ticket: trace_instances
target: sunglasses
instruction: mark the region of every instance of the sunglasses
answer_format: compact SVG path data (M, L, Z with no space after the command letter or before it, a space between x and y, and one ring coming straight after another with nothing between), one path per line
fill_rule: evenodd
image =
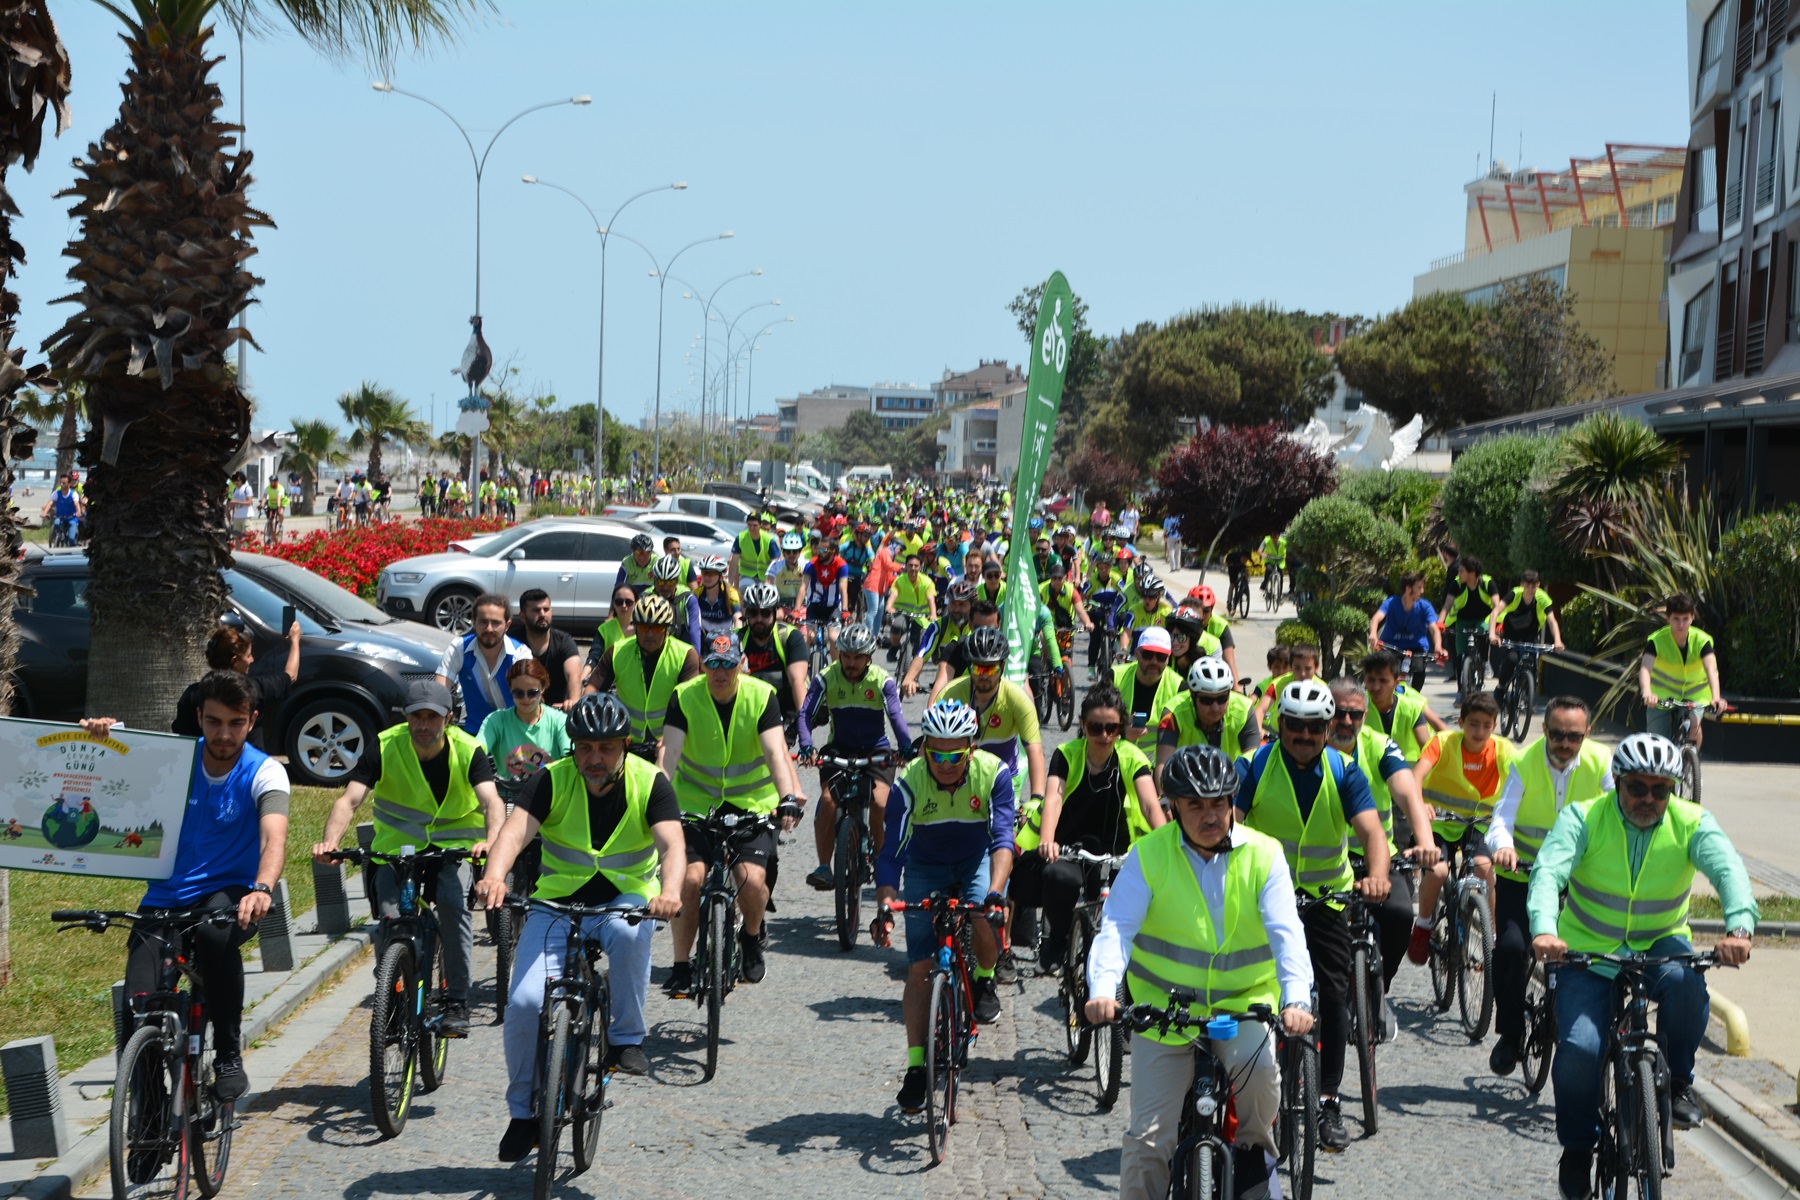
M524 689L515 687L510 689L513 696L517 698L526 699L536 699L542 695L542 689L538 688Z
M1170 658L1170 654L1154 651L1140 650L1138 656L1140 661L1146 663L1167 663Z
M638 632L650 634L665 633L669 630L669 626L665 624L654 624L639 622L635 627Z
M1090 736L1096 737L1107 736L1117 736L1121 733L1122 725L1118 722L1091 722L1086 725L1086 733Z
M1571 742L1578 743L1584 741L1587 735L1586 733L1577 731L1547 731L1545 736L1548 740L1556 742Z
M1002 664L995 664L971 664L971 670L972 674L983 677L997 676L1002 671Z
M1366 717L1366 710L1354 710L1338 709L1335 715L1335 719L1342 720L1352 724L1362 722Z
M952 765L963 761L968 758L971 752L971 748L965 748L951 751L927 750L929 761L937 765Z
M1652 795L1658 800L1667 800L1672 794L1675 786L1670 783L1650 784L1634 779L1625 781L1624 787L1627 794L1636 800Z
M776 615L777 610L772 608L745 608L744 613L745 617L752 620L767 617L772 617Z
M1196 706L1203 706L1214 707L1227 705L1229 701L1229 694L1212 696L1196 694L1193 701Z
M1315 735L1324 733L1328 726L1328 721L1321 719L1302 719L1283 717L1282 722L1284 727L1295 732L1300 732Z

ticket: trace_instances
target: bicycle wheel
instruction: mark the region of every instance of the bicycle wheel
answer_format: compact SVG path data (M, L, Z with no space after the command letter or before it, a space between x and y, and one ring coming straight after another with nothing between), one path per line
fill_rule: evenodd
M560 1134L568 1120L571 1101L571 1077L575 1067L570 1061L570 1018L567 1008L558 1003L550 1020L544 1070L539 1082L537 1116L540 1124L534 1186L535 1200L548 1200L555 1182Z
M1266 612L1273 612L1277 604L1275 586L1272 576L1272 571L1266 569L1262 586L1262 594Z
M1702 803L1701 794L1701 767L1698 749L1691 745L1683 745L1682 750L1681 782L1683 797L1697 805Z
M1032 676L1029 682L1034 706L1040 725L1047 724L1051 709L1050 687L1048 675Z
M1555 1028L1554 1011L1547 992L1534 976L1527 984L1527 997L1525 1011L1525 1029L1520 1058L1522 1079L1529 1095L1538 1096L1547 1080L1554 1054L1555 1042Z
M1663 1133L1659 1107L1659 1091L1656 1086L1654 1065L1650 1056L1639 1057L1635 1065L1635 1111L1624 1115L1635 1121L1635 1149L1632 1171L1639 1200L1660 1200L1663 1171Z
M1447 881L1440 893L1433 913L1430 942L1429 965L1434 1002L1439 1012L1447 1012L1455 999L1457 974L1454 961L1458 953L1455 922L1449 902L1451 884Z
M840 948L847 952L855 949L860 923L860 902L862 886L862 830L859 820L843 815L840 810L833 856L833 872L836 927Z
M901 637L897 649L896 666L894 678L901 680L905 678L914 657L912 642L909 629L908 634Z
M1060 728L1066 732L1073 726L1075 709L1074 687L1065 661L1064 673L1058 677L1058 691L1057 702Z
M1463 892L1461 902L1462 922L1461 953L1458 967L1457 996L1462 1027L1472 1042L1484 1040L1490 1025L1493 1005L1492 972L1493 935L1491 918L1485 895L1475 891Z
M1076 919L1066 945L1058 992L1063 1007L1067 1060L1071 1066L1079 1066L1085 1062L1091 1046L1093 1030L1086 1022L1084 1012L1086 997L1085 949L1086 933L1083 922Z
M1280 1046L1282 1068L1280 1130L1277 1141L1283 1174L1283 1195L1294 1200L1311 1200L1314 1166L1318 1146L1319 1064L1316 1043L1308 1036L1286 1039Z
M1459 674L1459 686L1462 696L1466 698L1481 690L1480 668L1475 653L1471 651L1465 651Z
M710 907L707 955L704 969L706 1046L703 1079L710 1081L716 1073L720 1035L720 1011L729 975L728 955L731 930L727 905L715 901Z
M580 1062L580 1071L574 1091L576 1098L572 1144L576 1174L585 1173L595 1161L599 1136L606 1106L607 1073L605 1067L608 1045L606 1032L610 1022L610 1006L606 980L600 979L597 1010L589 1016L589 1028Z
M132 1034L120 1055L111 1109L109 1157L113 1194L117 1200L184 1200L189 1173L187 1128L180 1114L186 1069L185 1058L170 1053L159 1024L143 1025Z
M510 995L510 979L514 965L516 938L514 927L518 918L512 909L501 908L488 911L488 922L491 939L496 949L496 975L495 1004L497 1013L504 1014Z
M235 1103L221 1103L213 1093L212 1084L215 1049L209 1021L203 1037L200 1059L188 1117L187 1133L191 1164L190 1173L202 1196L209 1200L221 1190L228 1170L235 1119Z
M1608 1200L1625 1200L1629 1186L1629 1171L1632 1143L1636 1140L1635 1109L1625 1107L1630 1101L1631 1083L1623 1082L1622 1069L1615 1046L1607 1055L1602 1065L1600 1079L1599 1138L1595 1151L1595 1194Z
M387 1137L398 1137L406 1124L417 1076L420 1048L412 1008L416 1001L413 947L408 941L395 941L386 948L376 974L370 1030L370 1061L369 1082L372 1113L379 1129Z
M1125 1033L1123 1024L1115 1022L1099 1030L1094 1050L1099 1105L1102 1111L1110 1111L1116 1103L1122 1082L1123 1059L1125 1050ZM1129 1003L1129 998L1122 983L1115 997L1121 1006Z
M423 1094L435 1091L447 1077L447 1058L451 1039L442 1036L433 1031L432 1020L443 1011L446 990L443 942L434 940L433 969L419 980L420 1078L419 1091Z
M1379 1124L1376 1066L1376 1032L1379 1019L1377 998L1371 996L1371 956L1367 947L1359 944L1354 948L1350 978L1351 996L1351 1031L1360 1070L1364 1136L1373 1136L1378 1132ZM1378 975L1374 987L1379 988Z
M928 1043L926 1053L928 1089L926 1111L929 1154L934 1164L942 1162L947 1155L954 1108L956 1087L955 989L947 972L938 971L932 975L929 998Z

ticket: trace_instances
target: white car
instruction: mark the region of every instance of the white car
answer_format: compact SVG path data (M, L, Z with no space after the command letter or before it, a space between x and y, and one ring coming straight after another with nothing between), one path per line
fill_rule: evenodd
M656 530L658 553L662 552L662 536L671 535L681 538L681 554L693 561L707 555L715 555L728 559L735 549L735 535L719 523L710 519L681 513L659 512L652 511L641 514L633 522Z
M383 570L377 582L377 606L390 615L460 634L471 628L474 599L489 591L509 598L516 613L519 595L537 587L550 595L557 626L588 634L607 614L619 565L629 554L630 538L649 529L634 522L595 518L542 518L512 527L469 548L396 561Z

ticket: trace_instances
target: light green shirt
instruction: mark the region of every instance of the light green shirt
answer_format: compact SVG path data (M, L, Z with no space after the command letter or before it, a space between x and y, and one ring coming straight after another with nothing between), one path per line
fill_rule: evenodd
M513 751L522 746L534 747L537 753L526 752L528 758L541 760L525 774L531 774L549 763L573 753L567 730L567 719L564 712L546 705L540 707L540 718L531 725L523 724L514 708L497 709L484 718L478 735L492 759L496 774L503 779L525 777L512 775L507 766L507 760Z

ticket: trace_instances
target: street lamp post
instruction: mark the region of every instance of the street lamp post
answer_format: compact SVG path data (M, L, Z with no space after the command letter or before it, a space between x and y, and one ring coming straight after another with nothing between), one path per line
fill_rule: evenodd
M779 298L753 305L743 310L727 324L725 344L729 352L730 342L736 323L749 313L763 307L778 307L783 304ZM727 376L727 404L730 405L731 388L732 376Z
M530 113L563 105L586 106L591 103L591 96L579 95L565 99L537 104L520 111L503 123L480 152L476 150L473 139L461 122L443 106L425 96L402 89L385 80L372 81L371 87L380 93L403 95L427 104L448 118L463 137L470 153L475 175L475 317L481 316L482 213L482 184L486 161L498 139L511 125ZM473 435L468 484L471 501L479 506L480 432ZM471 383L471 394L478 389Z
M745 421L749 419L749 409L753 394L754 354L761 338L777 330L782 322L777 322L766 327L750 340L748 353L749 357L744 403ZM788 316L786 322L791 323L796 318Z
M604 356L606 250L616 221L625 208L638 199L663 190L686 190L688 185L684 180L643 190L626 199L614 210L611 220L602 224L593 209L579 194L564 186L530 175L522 176L523 183L545 186L564 193L578 202L594 221L601 243L599 340L594 479L596 513L604 506L602 483L604 469Z
M703 345L703 358L701 380L701 391L700 422L702 433L701 473L704 478L706 471L705 461L707 402L707 370L708 346ZM729 277L718 285L701 304L703 309L703 323L722 318L714 316L714 301L717 295L726 285L737 280L763 274L761 267ZM699 300L698 288L679 279L673 280L690 289L683 297ZM717 407L715 403L714 410L716 418Z
M663 325L668 273L678 259L690 249L711 241L724 240L734 237L734 231L728 230L714 237L698 239L684 246L649 273L658 279L659 300L656 381L656 391L654 405L654 418L655 426L653 446L652 489L660 476L660 450L662 437L661 418L662 389Z

